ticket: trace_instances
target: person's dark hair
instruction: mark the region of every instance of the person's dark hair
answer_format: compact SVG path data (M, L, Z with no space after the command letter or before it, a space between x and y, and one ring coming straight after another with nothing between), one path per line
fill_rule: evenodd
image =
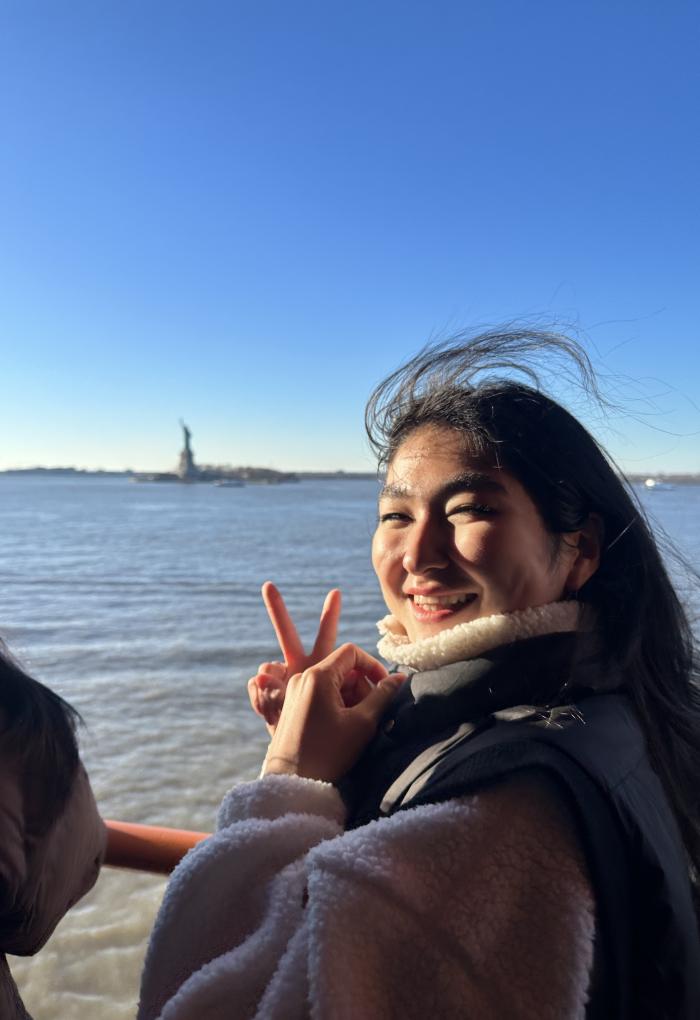
M465 432L476 456L492 457L518 479L535 503L549 531L558 536L579 529L592 513L600 516L604 531L600 567L579 592L579 598L595 607L607 650L618 662L643 727L653 761L677 817L691 862L691 875L697 889L700 864L700 668L691 625L668 574L646 517L635 495L602 448L574 416L541 391L534 364L538 358L563 358L576 371L585 391L602 402L589 357L577 341L555 333L521 329L460 336L425 349L378 385L371 396L366 411L366 431L381 466L387 466L404 439L417 427L433 424Z
M28 675L12 657L0 638L0 744L18 760L24 782L31 785L32 803L36 813L33 822L36 831L46 831L60 813L68 797L79 763L79 757L75 731L80 718L76 710L54 692Z

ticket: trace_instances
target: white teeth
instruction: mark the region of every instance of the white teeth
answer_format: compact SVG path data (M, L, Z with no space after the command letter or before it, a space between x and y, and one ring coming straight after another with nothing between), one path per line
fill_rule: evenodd
M441 607L450 606L463 603L472 596L466 594L451 596L428 596L414 595L413 599L416 605Z

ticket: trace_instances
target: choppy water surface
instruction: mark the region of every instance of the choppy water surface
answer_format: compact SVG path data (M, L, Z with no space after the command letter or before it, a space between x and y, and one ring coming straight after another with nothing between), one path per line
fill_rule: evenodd
M358 480L309 481L294 485L229 489L203 485L136 485L124 479L0 477L0 630L34 673L70 700L86 718L82 749L102 813L107 817L202 830L211 830L220 797L235 780L255 776L264 752L264 729L248 708L245 683L260 661L277 657L276 645L259 596L260 582L271 577L281 586L302 635L311 640L325 592L336 585L345 593L340 639L352 639L372 651L376 637L375 621L384 611L369 561L369 542L375 518L376 483ZM95 889L66 917L49 943L35 959L10 961L27 1006L37 1020L122 1020L133 1019L144 947L165 883L159 878L105 869ZM693 563L700 563L700 488L641 494L646 506Z

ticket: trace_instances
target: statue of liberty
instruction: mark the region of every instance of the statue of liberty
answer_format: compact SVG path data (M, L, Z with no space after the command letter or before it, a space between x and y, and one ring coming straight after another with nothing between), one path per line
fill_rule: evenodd
M191 431L182 419L180 419L180 425L183 431L184 446L179 458L178 474L181 479L186 480L190 480L198 475L198 470L195 465L194 461L193 452L190 444L191 436Z

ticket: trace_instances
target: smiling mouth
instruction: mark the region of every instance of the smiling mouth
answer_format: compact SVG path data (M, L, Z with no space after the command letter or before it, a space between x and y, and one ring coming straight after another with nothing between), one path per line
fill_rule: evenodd
M423 612L453 611L459 607L473 602L477 596L473 593L462 593L464 594L439 596L435 595L410 595L408 596L413 605L418 608Z

